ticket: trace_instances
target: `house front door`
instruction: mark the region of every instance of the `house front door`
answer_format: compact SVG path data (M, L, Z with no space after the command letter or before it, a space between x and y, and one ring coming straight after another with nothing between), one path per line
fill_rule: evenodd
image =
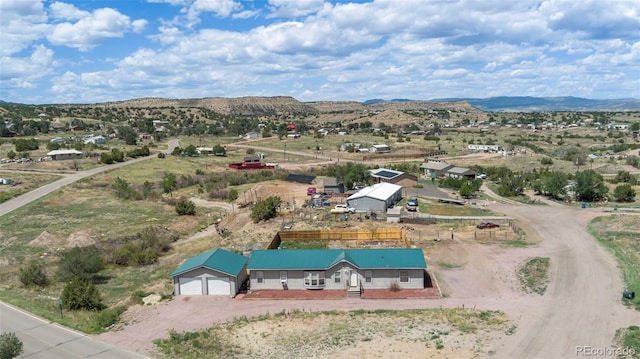
M358 275L357 271L353 270L351 270L350 273L350 286L353 287L357 287L358 285Z

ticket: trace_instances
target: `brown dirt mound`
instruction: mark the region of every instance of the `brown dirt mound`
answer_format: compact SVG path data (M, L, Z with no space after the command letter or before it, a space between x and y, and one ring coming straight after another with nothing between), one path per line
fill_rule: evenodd
M57 236L47 231L43 231L40 235L28 243L29 246L34 247L55 247L64 246L64 240Z
M92 237L91 232L84 230L71 233L67 239L66 248L83 247L93 245L98 242Z

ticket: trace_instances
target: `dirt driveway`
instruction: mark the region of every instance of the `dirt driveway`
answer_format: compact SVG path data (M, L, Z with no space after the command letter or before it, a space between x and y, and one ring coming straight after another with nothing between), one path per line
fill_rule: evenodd
M169 330L190 331L206 328L218 323L242 316L252 316L295 309L314 310L389 309L461 307L505 311L513 321L517 329L513 335L503 337L496 348L495 358L560 358L575 357L576 346L606 347L611 345L615 331L620 328L640 323L640 314L621 305L622 279L614 258L591 237L586 230L587 223L596 216L603 215L600 209L569 208L553 203L546 205L528 205L498 202L491 205L494 211L505 213L519 221L519 225L528 231L530 239L537 237L541 240L539 246L516 248L472 244L450 255L465 261L462 268L442 272L439 280L449 296L439 299L369 300L355 299L318 301L254 300L209 297L205 296L177 297L173 301L152 306L139 306L131 308L125 315L126 327L99 335L98 339L136 351L148 353L153 347L152 340L167 336ZM529 257L544 256L551 258L550 283L544 296L521 293L515 275L517 266Z

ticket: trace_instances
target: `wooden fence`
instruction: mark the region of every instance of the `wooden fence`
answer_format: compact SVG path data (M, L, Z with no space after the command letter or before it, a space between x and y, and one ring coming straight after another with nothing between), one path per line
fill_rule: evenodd
M267 249L277 249L280 245L282 241L309 240L313 240L340 241L344 240L369 241L400 241L405 247L409 246L406 238L406 234L403 228L378 228L376 229L347 229L325 230L295 230L281 231L277 232Z

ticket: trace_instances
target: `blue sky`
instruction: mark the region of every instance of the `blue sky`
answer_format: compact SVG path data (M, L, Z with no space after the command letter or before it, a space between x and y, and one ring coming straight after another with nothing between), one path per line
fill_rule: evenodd
M33 104L50 103L92 103L146 97L181 98L260 96L291 96L301 101L388 99L405 98L422 100L456 97L527 96L572 96L599 99L640 98L640 1L634 0L516 0L387 0L341 2L317 0L87 0L77 1L1 0L0 5L0 100Z

